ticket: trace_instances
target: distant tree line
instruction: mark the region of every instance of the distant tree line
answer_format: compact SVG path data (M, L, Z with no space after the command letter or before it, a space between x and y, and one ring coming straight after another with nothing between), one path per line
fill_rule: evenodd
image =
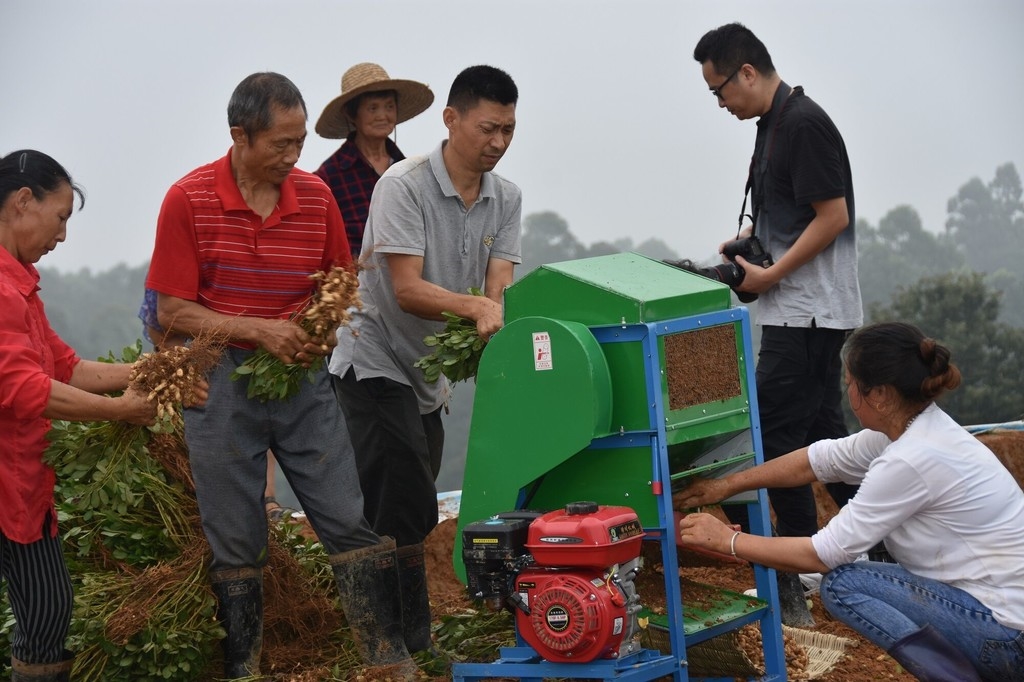
M633 251L656 259L679 259L678 255L661 239L651 238L635 245L631 237L626 236L612 242L598 241L588 247L578 240L572 233L566 220L551 210L527 215L523 221L522 250L522 265L516 267L516 277L520 278L537 267L544 264Z
M119 358L121 349L142 338L142 324L137 315L142 301L148 264L132 267L121 264L107 271L94 273L87 267L73 273L63 273L45 266L39 267L41 278L41 295L51 324L61 337L75 348L82 357L89 359L108 356L111 351Z
M919 215L909 206L896 207L881 219L877 228L858 220L859 277L868 321L901 320L918 325L924 332L948 345L963 375L963 385L940 402L961 424L978 424L1021 419L1024 413L1021 385L1024 380L1024 268L1024 207L1020 175L1012 163L997 168L994 178L987 185L977 178L971 179L948 201L945 231L936 234L923 228Z
M861 219L857 224L861 287L868 321L899 319L917 324L929 335L951 346L965 381L943 404L961 424L974 424L1020 419L1024 410L1021 388L1024 367L1024 208L1020 175L1012 162L997 168L993 179L986 184L976 177L966 182L948 202L944 230L925 229L918 212L908 206L895 207L874 226ZM67 274L41 266L43 300L54 328L85 357L93 358L115 353L143 336L138 316L147 264L134 267L122 265L98 274L86 269ZM649 239L635 245L630 236L585 245L573 234L567 221L552 211L528 214L524 219L522 241L523 265L516 269L519 277L543 264L630 251L660 259L681 257L661 239ZM459 486L473 394L472 383L457 385L448 425L447 461L439 482L441 491ZM756 303L750 307L756 320ZM682 254L695 260L699 255Z

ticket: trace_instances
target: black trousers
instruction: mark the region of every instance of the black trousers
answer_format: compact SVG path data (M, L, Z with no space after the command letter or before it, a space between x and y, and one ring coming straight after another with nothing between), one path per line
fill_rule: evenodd
M756 375L757 395L764 459L768 461L822 439L839 438L848 435L842 412L842 369L841 352L848 330L763 326ZM768 495L776 516L776 533L781 536L811 536L818 530L816 506L811 485L768 489ZM840 505L852 496L857 488L844 484L828 484L829 491ZM747 528L746 507L729 509L729 518Z
M343 378L333 377L337 397L345 416L352 442L364 500L364 515L378 535L393 537L399 547L422 543L438 521L437 493L435 481L440 469L444 442L444 431L439 409L424 415L420 414L416 397L412 387L381 377L357 380L351 368Z
M56 663L65 660L65 641L67 637L73 608L73 591L71 579L63 556L60 537L49 537L52 519L48 513L43 525L43 539L27 544L16 543L0 533L0 576L7 581L7 591L15 621L10 640L12 657L27 663Z

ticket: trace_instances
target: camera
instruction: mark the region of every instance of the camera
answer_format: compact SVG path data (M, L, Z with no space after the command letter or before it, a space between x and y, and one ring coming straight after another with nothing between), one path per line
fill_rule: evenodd
M721 282L734 289L741 284L745 277L745 271L735 261L736 256L741 256L752 265L765 268L771 266L774 262L771 256L764 248L759 239L755 236L729 241L723 247L722 252L729 262L707 267L696 266L690 259L685 259L676 261L668 260L662 261L667 264ZM735 292L740 301L746 303L754 301L758 298L757 294L745 292Z

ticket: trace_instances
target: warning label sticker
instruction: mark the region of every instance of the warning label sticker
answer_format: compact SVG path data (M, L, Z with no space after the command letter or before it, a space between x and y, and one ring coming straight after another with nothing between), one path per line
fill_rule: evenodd
M533 350L534 354L535 370L540 371L553 369L552 358L551 341L548 332L533 332Z

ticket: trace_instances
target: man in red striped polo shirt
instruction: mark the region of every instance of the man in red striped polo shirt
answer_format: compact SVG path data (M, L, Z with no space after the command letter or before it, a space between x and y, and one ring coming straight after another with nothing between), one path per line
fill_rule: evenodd
M192 171L169 188L159 215L155 247L146 286L158 292L158 318L164 329L193 337L206 330L228 335L229 344L218 367L211 374L207 405L184 411L185 431L202 523L213 554L209 572L224 630L225 678L234 679L258 675L262 638L262 568L267 558L267 524L263 503L267 450L271 448L318 536L329 553L347 620L367 664L394 665L411 678L418 670L404 646L394 539L378 536L363 517L363 502L350 438L325 369L288 400L264 402L248 398L246 381L232 381L229 376L261 346L286 363L310 363L325 353L291 318L312 294L312 273L351 261L343 220L329 188L318 177L295 168L306 136L307 111L300 92L290 80L274 72L248 75L236 88L227 107L232 145L226 156Z

